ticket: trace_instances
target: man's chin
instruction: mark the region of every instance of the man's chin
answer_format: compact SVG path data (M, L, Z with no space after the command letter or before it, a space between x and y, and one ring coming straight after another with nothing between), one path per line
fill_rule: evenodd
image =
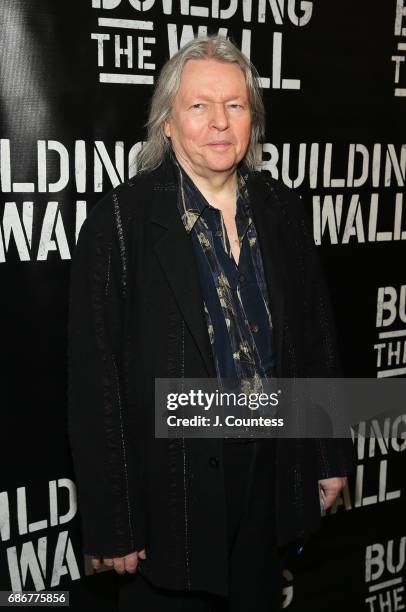
M226 172L232 170L236 168L238 164L238 160L234 158L230 159L224 158L225 159L209 160L207 164L207 168L214 172Z

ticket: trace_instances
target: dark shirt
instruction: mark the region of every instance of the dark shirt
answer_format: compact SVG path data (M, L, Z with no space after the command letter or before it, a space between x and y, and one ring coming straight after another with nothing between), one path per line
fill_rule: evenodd
M223 379L251 380L251 392L262 390L258 385L259 379L270 375L275 362L272 338L272 325L266 289L262 260L255 227L251 214L248 193L242 173L238 174L237 204L235 217L240 246L240 253L238 266L233 257L221 211L210 205L177 160L172 161L178 169L180 185L178 207L186 230L191 236L200 277L208 329L219 382Z

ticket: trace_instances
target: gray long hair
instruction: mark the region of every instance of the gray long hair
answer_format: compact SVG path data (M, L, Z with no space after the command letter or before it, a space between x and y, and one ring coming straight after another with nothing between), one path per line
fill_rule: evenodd
M214 59L224 62L237 63L243 71L246 80L251 117L251 131L249 144L244 159L249 169L253 170L262 162L262 155L259 150L259 144L265 133L265 113L258 73L253 65L233 43L223 36L209 35L191 40L186 44L170 59L165 63L159 75L150 104L149 118L146 124L147 130L147 140L137 155L137 172L145 172L150 171L158 167L167 153L171 148L171 144L164 132L164 123L170 116L172 105L179 87L183 68L188 59Z

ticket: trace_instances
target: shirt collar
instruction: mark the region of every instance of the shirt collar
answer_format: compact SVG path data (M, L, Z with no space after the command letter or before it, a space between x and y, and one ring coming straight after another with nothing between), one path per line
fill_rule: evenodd
M178 208L184 225L187 232L190 233L199 217L207 207L218 210L209 203L195 184L179 163L174 153L171 150L170 157L176 169L177 169L179 188ZM245 165L241 171L237 170L237 213L236 218L238 234L243 235L251 222L251 212L245 178L247 178Z

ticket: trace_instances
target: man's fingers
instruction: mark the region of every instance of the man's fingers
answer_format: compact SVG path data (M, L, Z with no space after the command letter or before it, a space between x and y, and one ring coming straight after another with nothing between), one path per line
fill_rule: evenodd
M320 488L319 494L322 502L322 507L324 511L330 507L334 501L335 497L336 497L336 493L333 493L331 489L327 489Z
M145 560L146 558L146 553L145 549L140 550L142 551L135 552L130 554L125 557L125 570L131 573L135 573L138 565L139 560Z
M125 564L125 570L131 573L135 573L138 563L138 556L136 552L125 556L127 557L124 558Z
M114 569L115 569L117 573L121 574L125 573L125 562L123 557L118 557L120 558L113 558Z
M111 558L103 557L103 564L107 566L112 567L113 565L113 558Z
M336 497L337 493L328 492L326 495L324 509L329 509L327 508L331 507Z
M100 568L101 561L99 556L91 556L91 562L92 568L96 570Z
M319 480L320 494L321 499L323 499L323 492L324 494L324 510L325 510L332 506L333 503L339 493L344 487L347 481L347 477L334 477L331 478Z
M106 557L92 557L92 565L94 569L99 569L101 561L101 558L104 565L110 567L114 567L117 573L122 574L126 572L135 573L138 563L138 556L142 559L146 559L146 552L143 548L139 553L135 552L129 554L121 557L112 557L114 558Z

